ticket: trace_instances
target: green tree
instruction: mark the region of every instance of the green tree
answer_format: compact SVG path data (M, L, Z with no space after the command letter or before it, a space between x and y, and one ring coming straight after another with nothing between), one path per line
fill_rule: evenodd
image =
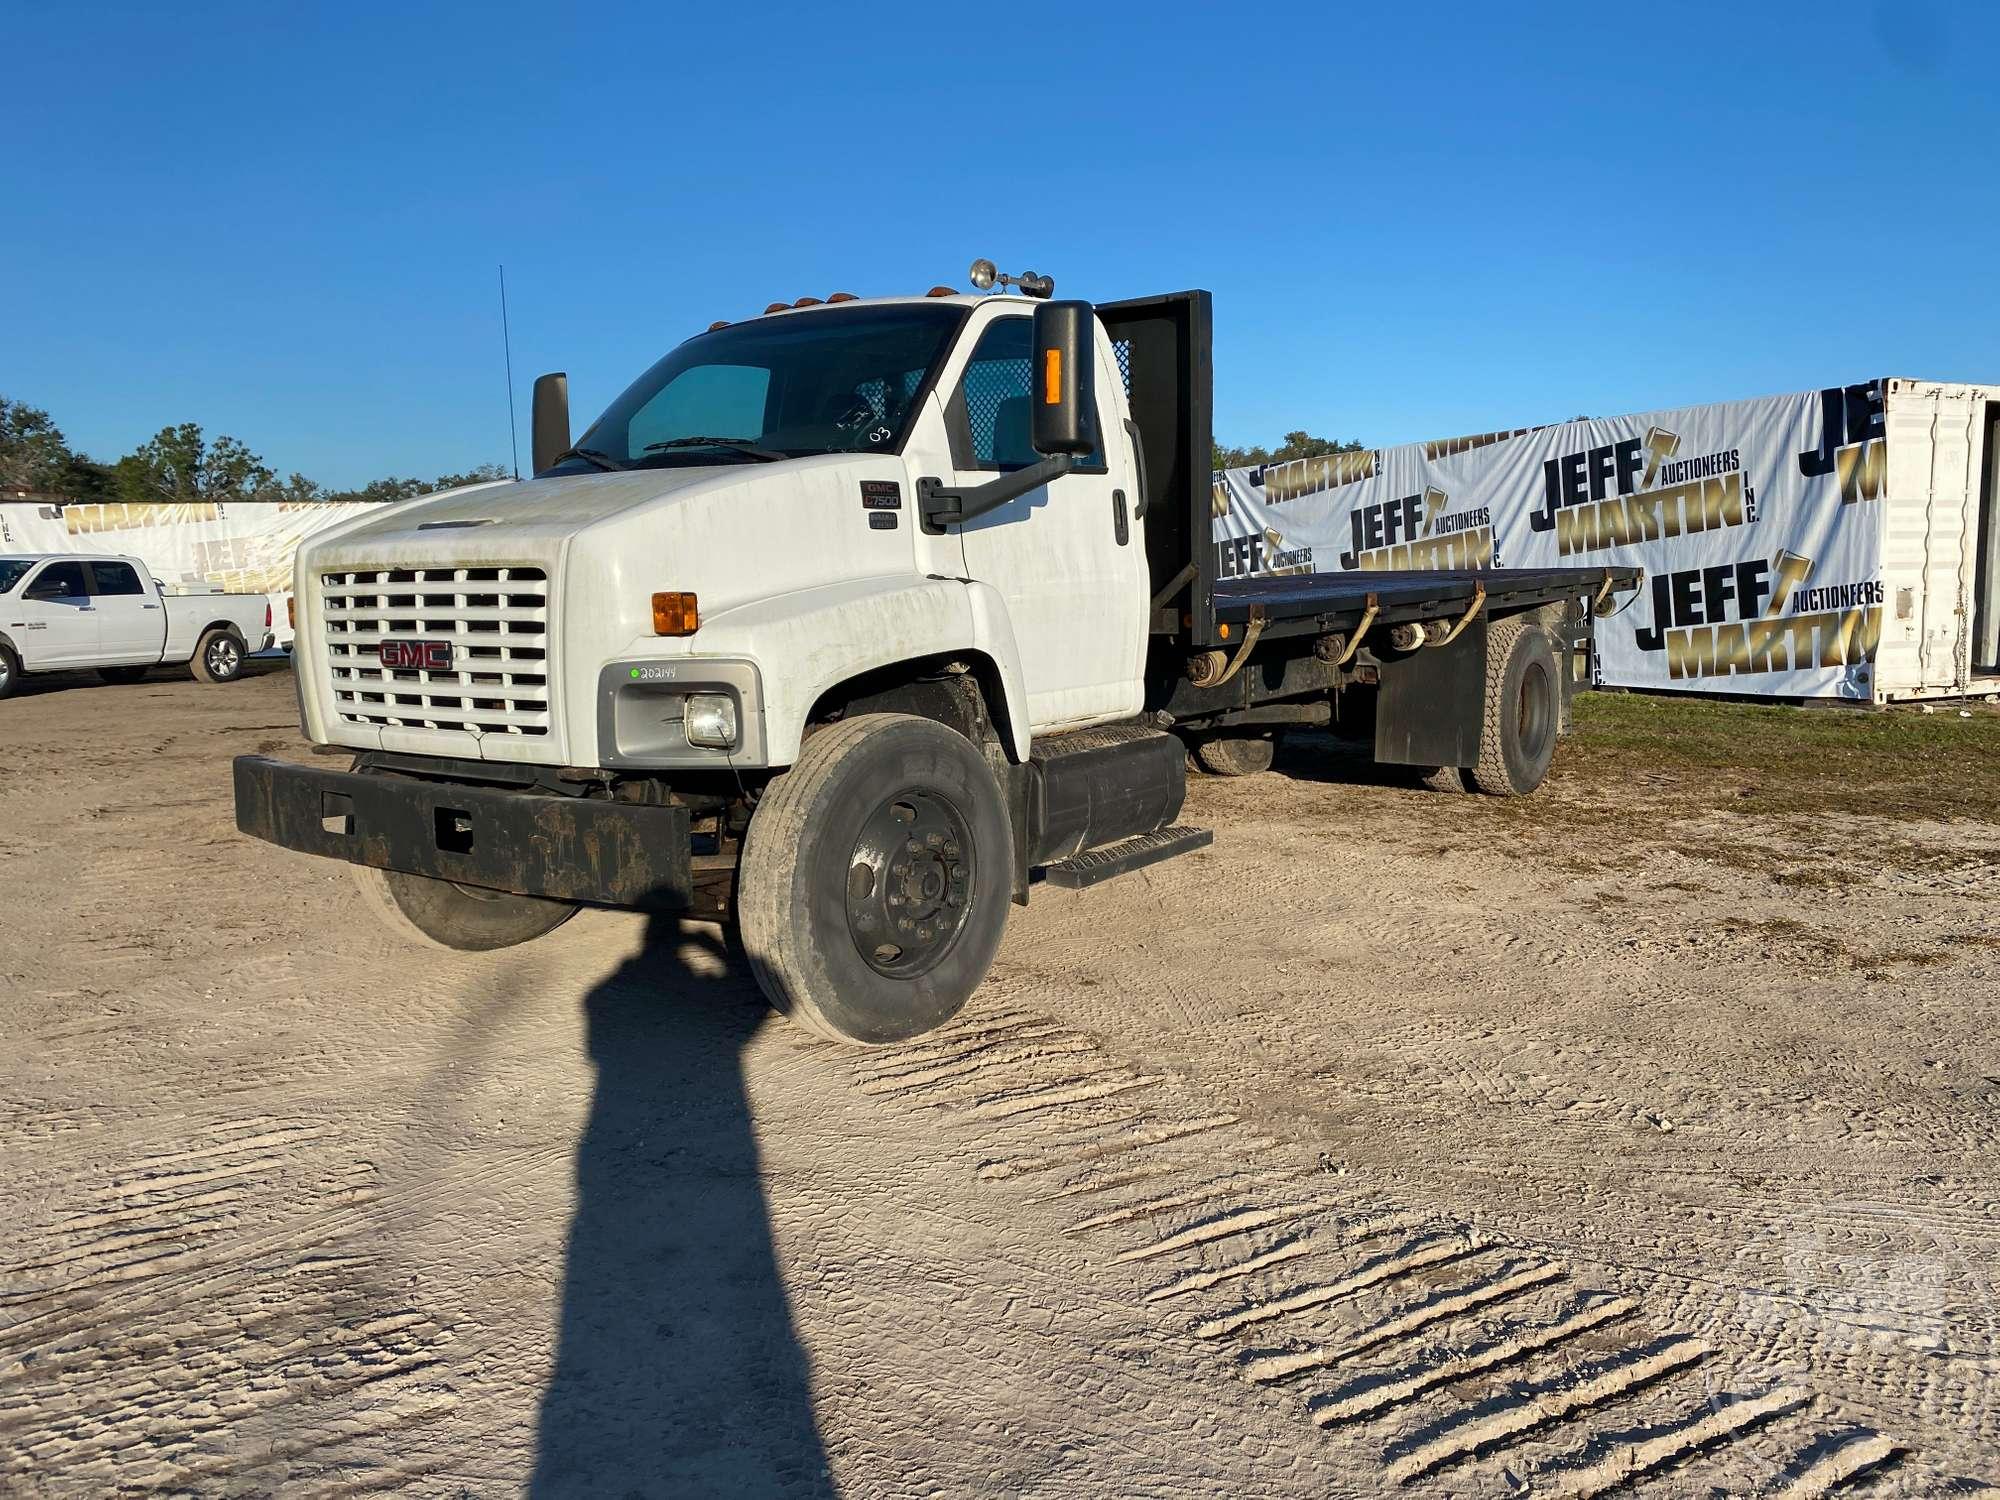
M1364 445L1356 440L1339 441L1314 436L1302 430L1285 433L1283 442L1273 451L1261 447L1226 447L1218 442L1213 445L1213 465L1214 469L1257 467L1265 464L1319 456L1331 453L1364 451Z
M119 496L129 501L208 502L250 499L274 484L276 474L240 440L224 435L209 443L199 423L186 423L162 429L147 443L118 461L114 473Z
M79 460L46 412L0 395L0 493L60 493L66 477Z
M501 465L488 463L462 473L441 475L430 482L415 478L386 477L354 490L328 492L322 498L333 501L394 502L464 485L497 481L511 477L509 471Z

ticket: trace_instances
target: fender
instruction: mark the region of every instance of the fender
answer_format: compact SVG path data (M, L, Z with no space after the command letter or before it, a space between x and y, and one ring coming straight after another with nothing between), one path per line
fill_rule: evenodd
M772 766L789 765L796 759L810 708L828 689L864 672L958 650L982 653L996 665L1015 759L1026 760L1029 746L1028 704L1021 658L1004 601L991 586L949 577L861 579L796 591L732 608L702 622L695 655L750 658L758 663L763 680L767 758Z

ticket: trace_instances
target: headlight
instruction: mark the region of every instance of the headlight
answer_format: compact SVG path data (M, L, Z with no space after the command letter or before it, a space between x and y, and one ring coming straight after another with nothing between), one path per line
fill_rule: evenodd
M687 698L685 708L685 731L688 742L693 745L711 748L730 749L738 742L738 724L735 703L730 696L722 694L694 694Z

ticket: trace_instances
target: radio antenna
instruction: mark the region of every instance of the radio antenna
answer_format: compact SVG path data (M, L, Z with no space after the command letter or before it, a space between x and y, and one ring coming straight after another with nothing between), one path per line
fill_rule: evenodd
M514 481L519 481L517 424L511 362L511 339L509 327L504 262L499 267L500 298L502 314L510 433L510 443Z

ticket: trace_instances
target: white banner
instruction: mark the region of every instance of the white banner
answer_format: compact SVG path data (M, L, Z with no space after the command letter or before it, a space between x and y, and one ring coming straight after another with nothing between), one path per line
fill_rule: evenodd
M1880 381L1821 391L1661 411L1225 471L1216 475L1214 532L1220 576L1357 569L1523 568L1617 564L1642 567L1646 582L1616 615L1598 621L1599 672L1604 685L1755 694L1869 699L1882 619L1878 506L1887 465Z
M40 504L28 502L0 504L0 553L71 553L138 556L165 586L216 586L233 593L263 593L271 600L273 625L280 645L291 640L287 609L295 552L304 538L376 506L373 502L299 503L254 502L175 504L168 503Z

